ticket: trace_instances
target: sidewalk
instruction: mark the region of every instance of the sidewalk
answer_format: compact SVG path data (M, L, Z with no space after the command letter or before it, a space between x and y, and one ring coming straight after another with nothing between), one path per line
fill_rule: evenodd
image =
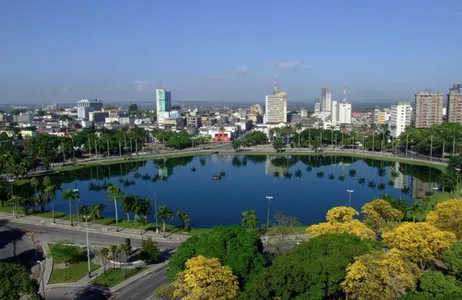
M154 232L148 231L141 236L138 228L123 228L119 227L119 232L116 231L116 227L111 225L88 224L88 231L96 233L114 236L141 239L147 237L151 237L154 241L171 243L174 244L180 244L190 237L190 236L179 234L169 234L165 239L162 235L162 233L157 234ZM42 226L54 226L63 229L78 231L86 231L85 223L78 223L74 222L74 226L71 226L69 220L57 219L55 224L52 223L52 219L30 215L26 216L20 216L16 219L11 213L0 212L0 219L5 219L20 223Z
M161 271L166 268L167 268L169 261L170 260L167 260L163 262L147 268L146 270L138 274L131 277L115 286L110 289L110 292L113 293L118 291L133 283L146 276L152 273L156 273Z

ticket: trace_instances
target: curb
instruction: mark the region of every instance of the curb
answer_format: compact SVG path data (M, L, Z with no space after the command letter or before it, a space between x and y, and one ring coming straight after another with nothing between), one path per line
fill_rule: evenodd
M150 235L144 234L146 235L141 235L134 233L115 232L115 229L113 232L109 231L101 231L97 229L89 228L89 232L93 233L102 234L119 237L124 237L142 240L144 238L149 237L158 242L174 244L180 244L189 238L189 236L185 236L185 238L179 239L173 240L175 239L168 239ZM51 225L46 219L44 224L41 220L31 220L23 219L28 217L23 217L18 219L14 218L6 213L0 213L0 219L5 219L13 222L47 227L52 226L58 228L75 231L79 231L83 232L86 230L80 230L77 228L69 225L63 224Z
M139 280L152 273L157 273L167 268L169 261L170 260L168 260L161 263L141 273L126 280L111 288L110 287L110 292L112 293L116 292L133 283Z

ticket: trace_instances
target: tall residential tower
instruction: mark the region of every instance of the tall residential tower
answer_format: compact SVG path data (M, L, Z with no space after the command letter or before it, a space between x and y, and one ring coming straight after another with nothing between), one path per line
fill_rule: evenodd
M279 90L277 75L277 70L275 70L275 77L274 81L273 94L266 96L265 107L265 118L264 123L287 123L287 93Z
M162 112L169 112L171 109L171 92L164 89L156 89L156 109L157 115Z
M428 128L433 125L442 123L443 111L443 106L444 94L438 93L424 92L420 92L415 95L415 128Z
M391 111L390 118L388 126L389 128L390 134L393 138L397 138L405 131L406 127L410 126L411 124L412 113L411 106L409 102L399 102L398 105L391 105Z
M322 88L321 107L321 111L326 112L330 112L332 108L332 93L330 89L326 88Z
M447 106L447 110L448 122L461 123L462 125L462 84L456 84L449 90Z

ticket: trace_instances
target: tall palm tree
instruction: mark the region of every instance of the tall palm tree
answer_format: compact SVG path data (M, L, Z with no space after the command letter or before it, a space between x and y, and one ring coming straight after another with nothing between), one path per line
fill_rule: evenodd
M86 220L86 222L88 222L88 218L90 218L91 209L90 207L86 205L82 205L79 210L80 211L80 215L82 215Z
M106 274L106 262L108 258L109 254L109 249L107 248L102 248L99 250L99 254L102 260L103 270L104 270L104 274Z
M127 217L127 221L130 222L130 213L133 212L133 205L135 201L135 197L138 197L136 196L127 196L123 198L122 204L122 208L126 213Z
M177 210L177 215L178 217L181 221L183 225L183 227L185 231L189 230L191 221L190 218L190 217L186 212L179 210Z
M15 195L11 195L11 198L9 199L9 203L12 204L13 208L13 216L16 218L18 218L18 212L17 207L23 203L24 199L22 197Z
M174 215L172 210L166 205L162 205L160 206L159 206L155 215L159 218L160 218L163 224L163 237L166 237L167 226L166 221L168 219L173 219Z
M140 230L140 235L142 235L148 223L146 216L142 215L136 219L136 224L139 226Z
M116 232L120 231L119 230L118 223L118 215L117 200L122 200L124 197L124 193L120 190L119 185L111 185L107 187L107 192L110 199L108 200L114 202L115 213L116 223Z
M39 198L38 192L38 188L40 185L40 181L36 178L38 177L34 177L30 180L30 184L32 188L33 188L35 193L34 192L35 203L40 203Z
M255 209L249 209L251 210L247 210L242 213L242 218L241 222L242 226L246 227L247 228L254 228L258 225L259 221L255 213Z
M116 261L117 249L118 249L117 245L110 245L109 248L109 252L110 252L113 263L113 268L114 268L117 266L115 265Z
M98 204L94 204L90 209L90 218L92 219L93 225L95 225L95 221L100 218L101 218L101 214L102 212L106 207L106 205L97 203Z
M77 192L73 190L69 189L68 189L64 191L62 195L63 200L68 201L69 205L69 214L71 226L73 226L72 213L72 201L76 200L79 197Z
M55 215L54 202L56 199L56 191L61 189L55 185L50 184L45 187L44 193L46 201L48 202L48 199L51 203L52 213L52 223L56 223L55 219ZM44 183L46 178L45 176Z

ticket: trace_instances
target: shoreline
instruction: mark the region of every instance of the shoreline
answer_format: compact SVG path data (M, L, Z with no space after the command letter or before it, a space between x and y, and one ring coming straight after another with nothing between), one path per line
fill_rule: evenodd
M447 164L437 161L424 160L420 158L408 158L396 156L392 154L388 155L381 155L380 152L370 153L362 153L361 150L357 152L339 150L337 151L329 151L315 152L307 150L289 149L282 152L271 151L264 149L245 149L237 152L234 150L219 150L212 149L208 150L192 150L181 152L174 152L142 155L134 156L129 159L117 157L111 158L95 159L78 162L73 165L58 166L47 172L40 172L27 177L15 180L15 185L20 186L29 182L32 177L37 177L62 173L82 169L87 167L128 163L142 161L146 161L154 159L165 159L179 157L183 157L218 154L221 155L265 155L282 156L286 155L323 156L339 156L368 159L383 161L396 162L414 165L431 167L445 172Z

